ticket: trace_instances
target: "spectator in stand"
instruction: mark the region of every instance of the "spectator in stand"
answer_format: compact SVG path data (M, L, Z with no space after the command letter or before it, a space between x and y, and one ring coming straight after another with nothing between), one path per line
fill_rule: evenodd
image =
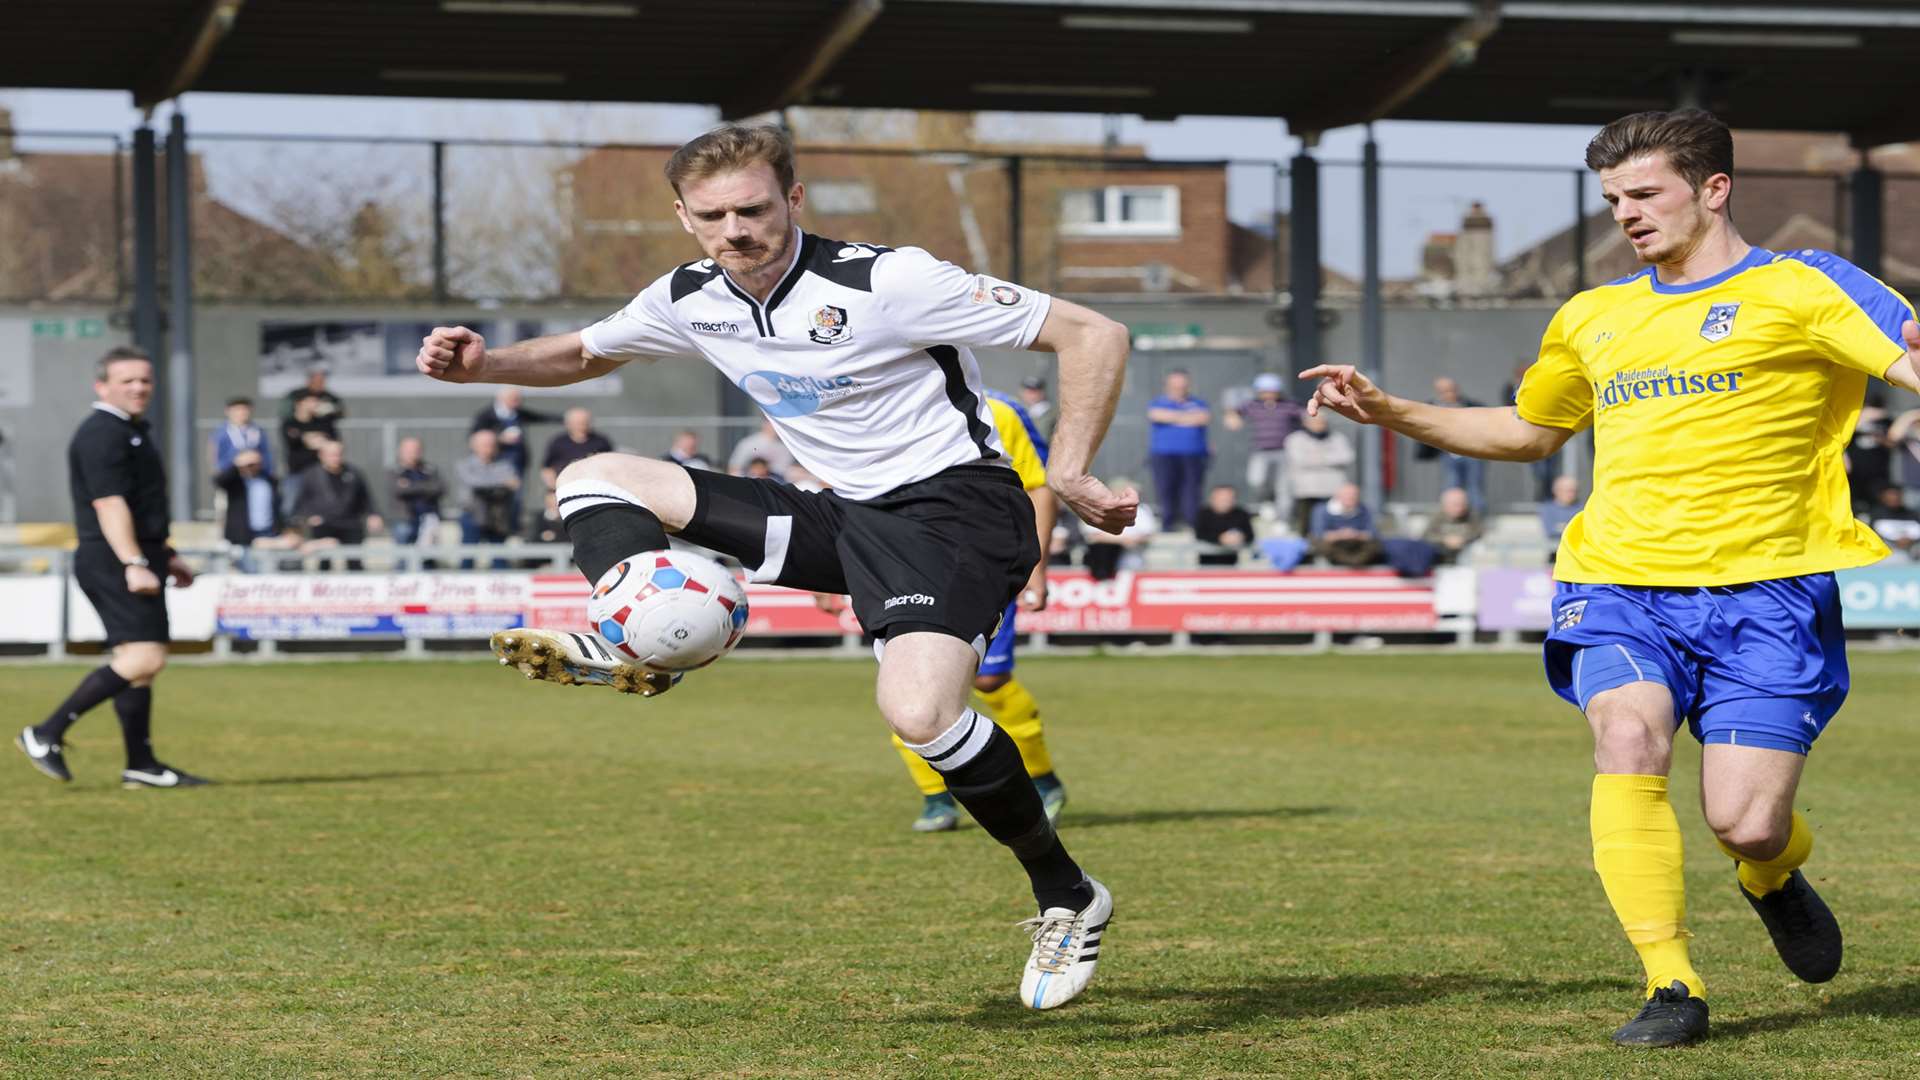
M305 383L291 391L283 398L280 413L283 421L293 417L300 398L310 396L319 399L313 415L336 423L346 417L345 403L328 388L329 369L323 362L309 366Z
M613 443L593 428L593 417L588 409L581 407L567 409L563 417L563 431L555 436L549 443L543 460L541 472L543 482L548 491L556 488L558 473L568 465L596 454L614 452Z
M283 511L291 517L305 476L318 462L320 447L339 440L337 427L333 417L319 415L325 399L302 390L294 402L292 414L281 422L281 433L285 454L286 480L281 492Z
M773 475L784 476L795 460L779 438L771 420L763 417L758 431L742 438L734 446L728 458L728 472L733 475L745 475L749 463L755 459L763 460Z
M1903 413L1894 420L1888 432L1889 444L1899 450L1901 482L1906 489L1905 502L1910 505L1920 505L1920 409L1912 409Z
M529 542L544 544L560 544L568 542L561 516L558 509L556 492L549 489L545 496L542 510L531 518L525 537Z
M1265 512L1275 514L1285 521L1291 510L1291 497L1285 474L1285 441L1300 425L1305 413L1304 406L1285 397L1283 377L1273 373L1262 373L1253 380L1255 399L1225 414L1224 423L1229 431L1249 430L1250 442L1246 479L1248 498Z
M1045 379L1035 376L1021 380L1022 403L1035 428L1044 440L1051 441L1058 418L1057 413L1048 395Z
M278 485L266 470L264 454L258 449L243 449L236 453L229 464L213 477L214 486L226 495L223 537L234 550L236 568L249 574L257 570L249 550L255 547L286 549L297 546L299 538L284 528L279 506Z
M1549 553L1549 563L1553 561L1562 536L1572 520L1583 509L1583 502L1580 498L1578 482L1574 476L1562 475L1553 480L1550 500L1539 507L1539 515L1544 535L1554 550Z
M1307 537L1313 510L1349 481L1349 470L1357 459L1352 443L1344 433L1332 431L1326 415L1303 417L1300 428L1286 438L1285 447L1288 464L1286 475L1293 508L1291 526L1296 536Z
M697 433L687 428L676 433L667 453L663 456L663 460L670 461L690 469L713 470L713 465L700 450L700 440Z
M1434 549L1434 561L1442 565L1456 564L1465 549L1480 538L1484 531L1480 517L1473 509L1466 492L1459 488L1449 488L1441 493L1438 511L1430 519L1421 539Z
M396 462L388 477L388 488L394 515L391 531L395 543L403 545L434 542L441 520L440 509L447 485L436 467L424 460L422 441L415 436L401 439L396 449Z
M1198 561L1201 566L1232 566L1238 563L1240 550L1249 546L1255 533L1252 515L1238 502L1237 493L1233 485L1217 485L1209 490L1206 504L1200 511L1195 527L1195 539L1230 550L1206 552L1199 555Z
M334 545L357 545L364 542L368 533L382 528L382 521L375 512L368 487L358 470L344 462L344 446L338 442L327 442L318 449L318 461L301 474L299 492L295 502L295 520L309 539L303 550L313 550ZM361 569L360 560L348 560L347 567L353 570Z
M749 461L743 474L746 478L759 479L773 479L774 477L771 466L766 459L756 457Z
M1341 485L1330 498L1314 507L1309 524L1308 537L1312 554L1336 565L1350 567L1364 567L1381 563L1384 553L1372 511L1361 503L1359 487L1351 482Z
M1161 530L1161 524L1151 505L1143 501L1139 505L1135 522L1116 536L1097 529L1082 529L1086 544L1083 562L1095 580L1110 580L1123 570L1136 570L1144 564L1144 549ZM1108 484L1113 491L1126 491L1132 487L1132 481L1117 477Z
M1174 530L1192 526L1196 519L1209 456L1207 433L1212 411L1205 401L1191 396L1191 380L1187 371L1175 369L1166 376L1162 394L1149 404L1149 461L1165 527Z
M1844 459L1856 514L1869 515L1878 508L1880 491L1893 483L1893 441L1890 437L1891 415L1885 406L1885 396L1877 391L1868 391Z
M501 454L497 434L491 430L481 427L469 435L470 455L459 463L455 472L461 491L461 530L463 543L502 543L517 531L514 507L521 485L520 474Z
M1485 462L1481 459L1450 453L1425 444L1418 444L1415 456L1421 460L1442 460L1442 483L1444 488L1461 488L1467 492L1473 510L1480 514L1485 514ZM1433 404L1445 408L1479 408L1481 403L1462 395L1455 379L1443 376L1435 379Z
M217 475L231 468L237 455L244 451L255 451L259 459L259 470L270 476L274 470L270 445L262 428L253 422L253 404L250 398L243 396L229 398L225 407L227 423L213 434L210 458L213 473Z
M281 429L288 477L299 476L317 462L320 448L328 443L339 441L337 425L333 418L319 413L325 400L317 396L303 394L295 403L291 415L282 422Z
M1920 515L1909 509L1904 501L1901 488L1887 484L1880 489L1875 505L1869 510L1870 525L1893 550L1895 559L1911 561L1916 543L1920 543Z
M516 477L524 477L529 458L526 427L538 423L550 423L558 418L523 406L524 394L519 387L505 386L498 391L493 402L476 415L470 427L470 432L486 430L496 434L499 459L514 469Z
M1550 500L1553 481L1559 473L1562 451L1557 450L1546 457L1527 464L1534 485L1533 501L1544 504ZM1529 357L1517 361L1507 384L1503 387L1502 398L1503 405L1517 407L1517 396L1526 371L1534 361Z

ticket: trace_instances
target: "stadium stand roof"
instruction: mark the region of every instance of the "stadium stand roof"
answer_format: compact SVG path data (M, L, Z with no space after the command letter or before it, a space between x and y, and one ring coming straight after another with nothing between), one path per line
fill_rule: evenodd
M149 103L190 88L205 91L713 103L736 115L792 104L951 109L1284 116L1295 131L1322 131L1375 118L1596 124L1631 110L1691 101L1713 108L1737 127L1848 132L1862 146L1920 136L1910 58L1920 54L1920 8L1894 0L1704 0L1659 3L1591 0L570 0L69 0L11 8L1 67L10 86L125 89Z

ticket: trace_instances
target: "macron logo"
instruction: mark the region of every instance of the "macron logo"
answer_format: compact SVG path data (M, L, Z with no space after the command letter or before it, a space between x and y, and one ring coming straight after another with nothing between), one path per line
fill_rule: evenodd
M697 332L724 334L737 334L741 332L740 324L733 322L719 322L693 321L689 323L691 329Z
M935 603L935 598L925 594L916 593L888 598L884 603L883 608L889 610L898 606L909 604L921 606L931 605Z

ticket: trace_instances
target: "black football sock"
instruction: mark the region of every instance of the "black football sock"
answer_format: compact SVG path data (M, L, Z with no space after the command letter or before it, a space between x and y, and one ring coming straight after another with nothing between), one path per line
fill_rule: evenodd
M159 766L150 745L150 729L152 690L150 686L136 687L128 686L113 697L114 705L121 727L126 750L127 768L143 770Z
M926 745L907 744L942 774L952 795L992 837L1011 849L1029 874L1035 898L1042 910L1055 907L1083 910L1094 898L1084 873L1066 851L1048 819L1013 739L993 721L969 709L950 729Z
M36 737L45 742L60 742L65 733L83 714L127 688L129 683L109 666L102 666L88 673L78 684L67 699L61 703L47 719L35 726Z
M566 504L567 490L563 488L561 502L564 528L574 548L574 561L589 583L597 583L604 574L622 560L639 552L666 549L669 545L664 527L652 512L636 504L616 501L588 494L576 498L601 500L572 511Z

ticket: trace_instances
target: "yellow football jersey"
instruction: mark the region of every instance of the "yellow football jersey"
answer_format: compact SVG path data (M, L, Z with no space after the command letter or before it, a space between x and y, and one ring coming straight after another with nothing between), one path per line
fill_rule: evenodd
M1553 317L1517 396L1519 416L1535 424L1577 430L1595 427L1593 495L1563 535L1554 570L1558 581L1646 586L1705 586L1743 583L1866 565L1888 554L1879 537L1852 515L1843 455L1860 412L1868 376L1880 376L1905 353L1900 328L1913 309L1901 295L1834 254L1811 250L1775 253L1756 248L1734 267L1696 284L1662 285L1651 267L1573 297Z
M1046 486L1045 468L1042 454L1031 437L1016 405L989 391L987 399L1002 446L1006 451L1008 462L1020 477L1024 490L1031 491Z

